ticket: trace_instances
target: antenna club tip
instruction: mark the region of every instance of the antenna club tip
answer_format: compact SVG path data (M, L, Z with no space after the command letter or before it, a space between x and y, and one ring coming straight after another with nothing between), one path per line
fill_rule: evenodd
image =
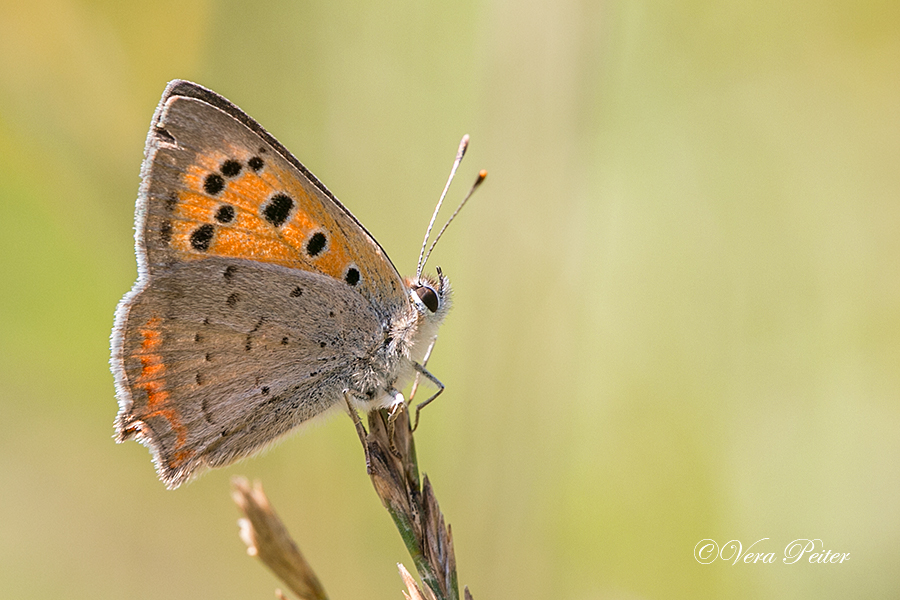
M478 179L480 180L484 180L487 176L488 172L484 169L483 169L479 171L478 175Z
M467 134L461 139L457 154L457 162L461 161L461 160L465 153L467 149L469 142L469 135Z

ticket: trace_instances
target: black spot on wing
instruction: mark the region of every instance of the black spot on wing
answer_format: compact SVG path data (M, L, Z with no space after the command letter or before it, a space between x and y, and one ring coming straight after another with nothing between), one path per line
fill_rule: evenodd
M235 217L235 212L234 207L230 205L225 204L220 206L215 215L215 219L221 223L229 223L233 221Z
M204 224L193 231L190 237L191 247L198 251L204 252L208 250L212 241L214 234L214 226L210 224Z
M272 197L263 207L262 214L266 221L278 228L285 223L289 216L294 206L294 201L285 194L281 193Z
M220 194L224 188L225 184L223 177L216 173L212 173L207 175L204 181L203 187L207 194L214 196Z
M204 398L201 403L201 410L203 414L204 418L207 422L207 423L212 424L212 420L208 404L209 400L206 398Z
M315 257L321 253L327 244L327 237L321 232L315 232L310 238L306 245L307 254L311 257Z
M159 231L159 236L162 243L167 245L171 241L172 225L170 221L166 220L161 223Z
M227 177L232 178L236 176L240 173L242 169L242 165L239 161L230 159L225 161L220 167L220 171L223 175Z

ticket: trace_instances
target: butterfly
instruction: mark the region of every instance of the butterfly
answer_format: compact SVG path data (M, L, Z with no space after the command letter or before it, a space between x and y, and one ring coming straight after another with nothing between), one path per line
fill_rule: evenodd
M260 451L301 424L338 407L366 410L399 407L405 402L400 390L417 372L434 382L440 394L444 386L423 367L439 328L451 305L451 287L444 274L423 275L425 242L415 277L402 278L380 245L323 184L258 123L225 98L193 82L175 80L168 85L153 118L146 145L135 219L138 280L118 305L111 340L111 363L119 406L115 426L117 442L134 439L150 448L159 478L173 489L209 468L220 467ZM464 153L467 136L461 145L451 177Z

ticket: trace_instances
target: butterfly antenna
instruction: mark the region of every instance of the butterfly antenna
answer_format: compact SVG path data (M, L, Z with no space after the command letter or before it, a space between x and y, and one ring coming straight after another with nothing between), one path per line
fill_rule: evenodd
M487 170L481 170L478 175L474 183L467 194L434 239L424 258L423 265L424 266L437 243L450 224L456 217L467 202L487 176Z
M423 242L417 267L416 278L420 277L424 266L425 252L427 245L428 239L432 230L438 213L441 207L450 185L454 177L468 146L469 138L467 133L461 140L449 177L438 202L435 208L426 232Z

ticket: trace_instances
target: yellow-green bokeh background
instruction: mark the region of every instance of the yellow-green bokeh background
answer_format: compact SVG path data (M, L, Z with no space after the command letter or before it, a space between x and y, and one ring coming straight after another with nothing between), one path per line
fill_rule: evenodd
M457 299L430 366L449 389L426 413L418 435L419 455L454 530L461 579L479 599L897 598L900 594L900 75L900 4L890 1L711 3L496 1L454 3L94 1L1 1L0 19L0 596L7 598L269 598L277 583L238 541L228 479L238 473L261 479L333 598L401 598L395 562L412 565L368 481L350 420L337 417L266 454L169 492L156 480L146 448L112 443L115 389L106 364L114 306L136 277L131 224L146 129L167 80L191 78L227 96L265 125L337 194L384 246L403 273L413 270L420 239L462 133L473 141L454 199L483 166L491 176L432 257L453 280ZM777 555L796 538L820 538L826 548L852 555L844 565L696 563L692 549L703 538L741 541Z

